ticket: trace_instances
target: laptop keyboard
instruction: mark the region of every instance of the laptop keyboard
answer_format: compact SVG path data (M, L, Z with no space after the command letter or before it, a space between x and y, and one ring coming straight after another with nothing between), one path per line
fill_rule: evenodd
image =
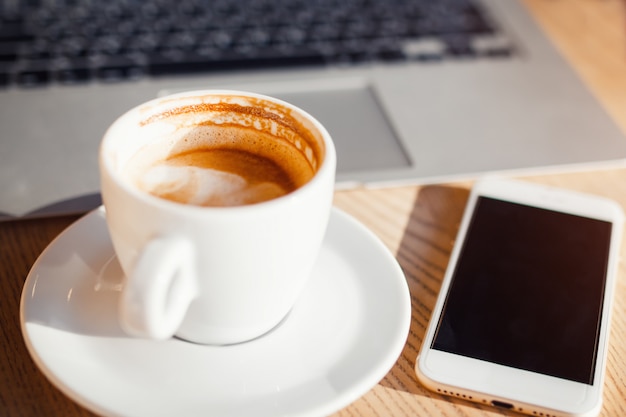
M96 81L119 82L153 76L294 66L351 65L375 62L414 61L423 62L465 58L506 57L513 54L514 47L481 8L470 0L281 0L217 0L213 1L191 0L64 0L5 0L0 6L0 87L34 87L50 84L71 84Z

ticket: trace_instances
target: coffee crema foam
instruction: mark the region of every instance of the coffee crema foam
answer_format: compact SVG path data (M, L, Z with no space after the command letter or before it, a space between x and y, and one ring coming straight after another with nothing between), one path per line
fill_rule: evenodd
M165 144L159 143L148 145L129 160L125 174L137 188L152 195L178 203L202 206L235 206L259 203L283 196L303 185L313 177L315 170L311 165L307 156L293 144L267 133L237 126L211 126L198 126Z
M246 152L218 149L202 150L173 156L148 168L137 180L137 186L144 191L156 196L180 203L204 206L234 206L258 203L282 196L294 190L295 187L281 168L271 161Z

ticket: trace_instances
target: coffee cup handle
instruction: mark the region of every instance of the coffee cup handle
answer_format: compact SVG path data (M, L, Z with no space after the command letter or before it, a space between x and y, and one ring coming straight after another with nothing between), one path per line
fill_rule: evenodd
M165 339L171 337L179 327L191 302L196 297L198 291L194 270L194 248L186 239L174 237L162 237L150 241L144 248L139 256L134 269L127 278L120 298L120 323L123 329L130 335L155 339Z

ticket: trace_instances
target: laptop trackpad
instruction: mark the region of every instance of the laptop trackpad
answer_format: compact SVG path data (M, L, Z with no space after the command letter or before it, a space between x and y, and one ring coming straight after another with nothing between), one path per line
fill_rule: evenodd
M320 121L330 133L335 143L338 157L337 174L353 172L392 169L410 166L409 160L375 96L374 91L366 85L360 85L343 88L304 91L274 92L270 90L266 93L281 99L304 109Z

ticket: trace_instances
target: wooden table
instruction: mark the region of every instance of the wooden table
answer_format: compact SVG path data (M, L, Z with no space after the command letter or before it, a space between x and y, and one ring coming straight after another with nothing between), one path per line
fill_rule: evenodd
M416 380L413 370L417 353L438 292L449 255L450 245L467 198L470 182L418 187L341 191L336 193L335 204L360 220L378 235L396 256L407 277L412 297L412 322L407 342L400 358L385 378L368 393L348 407L338 412L335 416L471 416L508 414L499 411L434 394L424 389ZM12 221L0 225L0 416L28 416L73 417L94 415L66 397L51 384L36 367L26 350L19 326L19 300L24 281L33 262L54 237L78 217L69 216L49 219ZM620 126L626 131L626 6L619 0L525 0L528 6ZM602 416L626 416L626 269L622 263L619 270ZM544 175L524 178L531 181L603 195L615 199L626 209L626 167L593 171ZM626 245L622 245L622 257L626 260Z

